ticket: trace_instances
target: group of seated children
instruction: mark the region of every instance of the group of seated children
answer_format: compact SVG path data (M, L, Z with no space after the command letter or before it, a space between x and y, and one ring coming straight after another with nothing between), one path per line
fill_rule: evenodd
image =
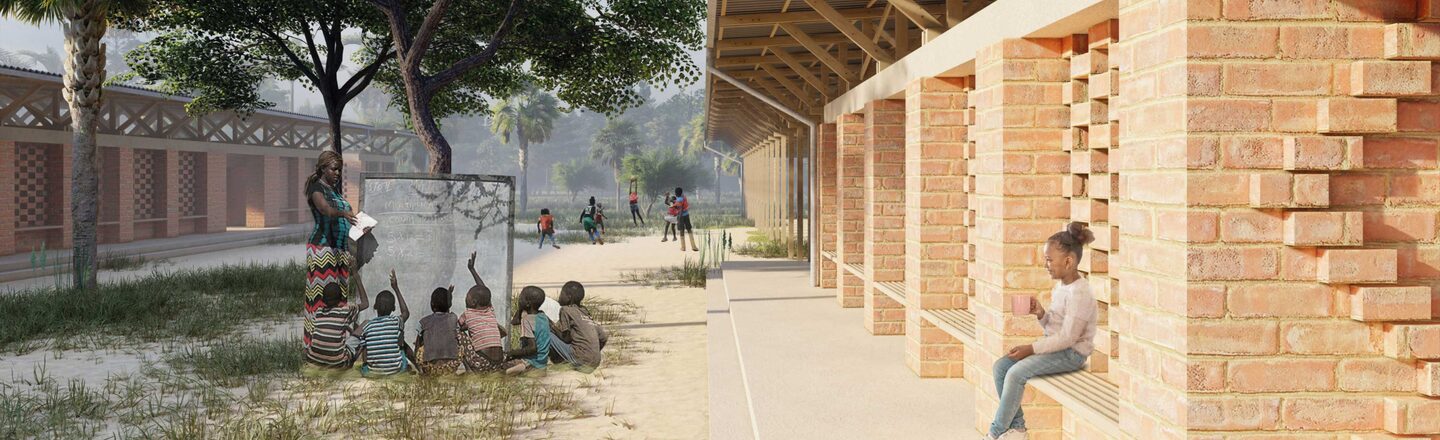
M356 305L347 305L337 283L325 287L322 306L316 313L311 343L304 351L308 363L324 368L351 369L358 361L361 374L368 377L382 377L407 372L417 372L423 375L447 375L461 372L477 373L505 371L511 375L544 368L551 362L571 364L577 371L592 372L601 365L601 351L608 340L605 330L593 321L583 305L584 286L572 280L561 287L559 320L552 321L540 308L546 300L544 290L534 286L522 288L518 310L509 324L521 326L521 348L507 351L501 341L509 332L497 319L491 303L491 292L474 269L475 256L473 252L467 265L476 284L467 291L465 312L458 316L450 312L454 287L438 288L432 292L431 307L433 313L421 319L413 350L404 342L404 324L410 316L394 272L390 272L390 289L376 295L374 306L377 316L361 324L357 324L359 313L370 306L368 295L358 275L355 282L359 297ZM398 304L399 316L393 315Z

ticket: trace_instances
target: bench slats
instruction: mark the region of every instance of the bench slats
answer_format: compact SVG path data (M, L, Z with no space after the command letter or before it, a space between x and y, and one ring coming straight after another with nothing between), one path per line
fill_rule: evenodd
M847 270L853 275L862 279L865 279L864 268L863 264L855 264L853 263L844 265Z
M876 285L876 289L898 302L905 303L905 287L903 282L878 282Z
M827 251L821 251L820 253L823 258L833 261L838 261L838 258L835 252Z
M921 311L921 316L963 342L970 344L976 343L974 315L969 311L961 309L927 309Z

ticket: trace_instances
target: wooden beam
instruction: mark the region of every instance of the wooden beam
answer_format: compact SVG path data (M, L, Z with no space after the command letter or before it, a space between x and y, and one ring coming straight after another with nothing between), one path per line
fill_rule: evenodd
M945 14L946 22L948 27L953 27L962 21L961 10L962 12L966 3L976 1L974 0L945 0Z
M927 11L922 8L912 0L886 0L894 7L919 27L929 32L933 32L937 35L944 32L947 27Z
M897 58L902 58L909 54L912 49L910 45L909 21L902 16L896 16L894 22L894 38L892 42L895 49L895 54Z
M729 27L768 25L787 23L804 23L829 22L824 16L814 11L798 11L794 12L741 14L731 14L715 18L720 28ZM883 12L881 8L847 8L838 10L839 14L848 19L852 20L878 18ZM945 5L940 4L922 6L927 11L933 13L940 13L945 11Z
M794 55L782 50L773 50L774 57L779 60L787 66L793 71L803 80L828 99L831 95L831 93L821 80L816 76L798 59Z
M771 75L773 79L786 89L792 93L803 102L808 103L813 102L813 96L802 87L789 79L787 74L769 64L761 64L760 66L763 70Z
M893 55L881 48L859 29L855 27L851 21L832 7L824 0L805 0L808 5L827 19L829 23L842 33L849 37L852 42L874 58L885 63L893 63L894 59Z
M723 39L716 42L716 49L722 50L758 49L770 46L784 46L791 47L801 45L791 36L776 36L774 37L756 37ZM823 44L848 43L850 39L841 33L825 33L810 35L813 40Z
M845 81L852 84L858 82L858 77L854 72L850 71L846 64L833 56L818 43L812 39L797 26L792 24L781 24L782 29L808 50L820 61L828 67ZM846 45L841 45L842 49Z

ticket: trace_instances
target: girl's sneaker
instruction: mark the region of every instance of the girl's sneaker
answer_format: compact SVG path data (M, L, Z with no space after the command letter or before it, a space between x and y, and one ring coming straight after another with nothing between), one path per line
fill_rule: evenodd
M1028 435L1027 431L1021 430L1011 429L1002 434L997 440L1028 440Z

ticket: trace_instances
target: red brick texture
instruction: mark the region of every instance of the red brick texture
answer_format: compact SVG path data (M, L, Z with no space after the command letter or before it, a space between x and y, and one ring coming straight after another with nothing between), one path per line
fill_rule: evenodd
M865 286L864 290L865 326L872 334L883 335L903 334L906 305L877 290L876 285L882 282L904 282L905 276L905 100L877 100L865 106L864 186L865 190L864 229L864 260Z
M205 232L221 232L225 230L228 221L227 200L232 196L227 189L227 169L229 161L227 154L218 152L203 152L205 170L204 195L206 219L205 224Z
M817 224L820 230L815 234L814 245L819 246L822 252L836 253L838 220L837 161L837 126L833 123L825 123L818 127L820 136L818 140L818 164L816 168L818 179L816 191L818 200ZM832 258L822 257L819 263L820 269L819 283L822 288L836 288L838 266Z
M837 248L838 263L842 266L851 264L864 265L864 224L866 204L865 193L865 114L855 113L840 116L836 124L838 133L836 178L838 191L837 226ZM843 308L861 307L865 306L864 281L843 268L837 271L837 299Z
M8 255L16 252L16 209L16 144L12 141L0 141L0 255Z

